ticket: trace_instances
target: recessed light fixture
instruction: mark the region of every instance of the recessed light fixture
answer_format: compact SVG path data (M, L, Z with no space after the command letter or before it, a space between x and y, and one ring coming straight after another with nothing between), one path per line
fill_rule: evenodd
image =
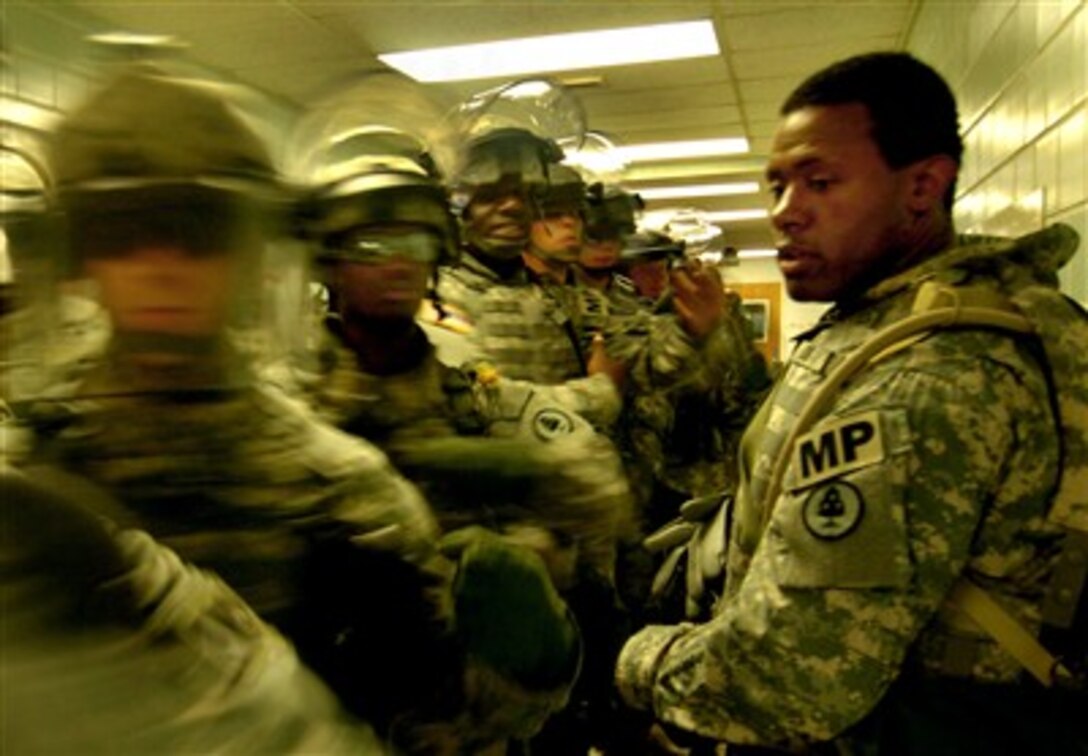
M616 145L609 148L610 157L618 162L627 164L639 162L664 161L698 157L743 154L749 152L749 142L745 137L649 143L630 145ZM568 153L566 161L575 165L582 165L585 161L579 150ZM595 152L589 160L598 159Z
M724 222L734 222L751 220L766 219L769 215L768 210L755 208L753 209L725 210L726 211L710 211L705 213L705 217L708 221L717 223Z
M777 250L773 249L741 249L737 251L737 259L744 259L777 258Z
M745 137L651 143L635 145L616 146L616 149L623 159L629 162L681 159L695 157L742 154L749 151L749 143Z
M760 184L754 182L740 182L661 187L632 187L631 190L637 193L645 200L659 200L698 197L725 196L758 193Z
M708 20L695 21L550 35L409 51L378 54L379 60L420 82L448 82L623 65L718 55L719 48L712 22Z

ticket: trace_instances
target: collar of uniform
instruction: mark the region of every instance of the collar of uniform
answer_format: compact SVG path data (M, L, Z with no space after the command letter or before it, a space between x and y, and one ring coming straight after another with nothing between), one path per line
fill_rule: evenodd
M860 298L865 302L878 301L915 287L923 280L939 279L953 284L962 282L976 273L987 273L995 275L1004 281L1019 280L1053 286L1057 285L1057 273L1075 254L1079 240L1077 232L1067 225L1056 224L1027 235L1015 238L968 235L960 235L952 247L920 263L877 284Z
M470 247L466 247L465 252L462 256L459 265L486 279L498 283L509 284L524 283L528 281L528 274L523 264L511 265L513 272L509 275L502 275L479 257L477 251ZM520 263L520 257L516 260Z

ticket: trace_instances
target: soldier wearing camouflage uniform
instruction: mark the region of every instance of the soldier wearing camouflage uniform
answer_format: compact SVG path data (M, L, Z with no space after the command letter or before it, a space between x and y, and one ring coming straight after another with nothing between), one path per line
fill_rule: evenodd
M546 288L533 280L521 257L528 242L535 211L547 185L548 169L563 157L558 146L523 129L503 128L477 137L467 146L466 166L455 180L468 199L462 215L464 250L457 264L441 268L436 293L440 304L452 305L465 314L472 326L471 338L503 376L552 385L563 383L581 399L579 410L596 424L604 427L614 422L621 406L614 384L605 373L589 375L588 355L584 350L581 329L555 287Z
M1039 673L1042 684L1024 678L1020 662L962 612L962 594L980 591L1029 638L1039 632L1048 577L1058 562L1064 532L1047 518L1055 500L1084 520L1084 372L1068 368L1084 357L1085 313L1055 290L1057 269L1075 252L1075 234L1058 226L1015 241L955 237L950 208L962 150L954 98L939 74L905 53L878 53L845 60L809 78L787 99L766 175L776 202L771 216L779 239L779 261L790 295L802 301L834 301L834 308L805 334L742 442L742 480L732 512L723 510L690 555L693 583L721 579L715 539L729 538L724 592L705 623L648 627L628 641L617 663L617 682L625 701L684 731L731 744L798 748L823 743L836 752L903 753L1085 752L1083 695L1056 692L1063 676L1057 663ZM986 310L986 326L971 326L966 319L973 306ZM1010 332L1009 314L1024 333Z
M620 312L632 312L639 306L638 295L630 279L620 273L621 258L628 238L636 232L636 213L644 207L640 197L614 185L607 185L597 182L587 188L585 206L584 241L574 270L575 278L580 285L604 293L609 299L614 310Z
M423 145L411 135L378 126L362 127L327 151L329 164L316 170L305 230L314 247L321 277L329 289L333 310L326 324L326 341L311 371L296 369L290 378L303 389L322 416L344 430L380 445L396 466L423 489L446 532L481 525L528 550L541 549L555 586L565 593L593 585L596 599L611 603L616 543L633 529L629 495L618 457L607 440L571 409L554 399L565 390L502 379L489 364L476 362L459 369L442 364L415 316L439 261L453 262L457 254L457 228L443 187L428 166ZM419 727L423 738L460 744L461 749L477 748L512 737L526 738L564 704L577 669L556 667L549 685L516 677L506 680L503 700L489 708L483 704L492 697L471 667L462 709L447 712L446 726ZM511 629L524 622L531 635L542 630L537 617L513 615L504 621ZM532 643L543 644L546 636L538 633Z
M96 281L113 329L107 352L70 393L25 404L21 418L38 432L32 461L46 460L91 479L116 494L131 521L196 565L216 571L264 618L283 631L353 709L382 725L435 675L447 655L450 566L436 551L437 522L422 498L377 449L317 421L298 404L251 379L270 339L245 337L260 328L262 268L281 187L263 145L212 88L140 69L112 79L60 124L50 160L68 227L73 268Z
M295 754L315 753L373 756L390 753L366 725L352 719L308 668L300 664L293 648L218 578L184 563L142 531L118 529L102 516L118 506L88 481L39 467L24 474L2 467L0 477L0 603L5 617L0 641L0 718L4 722L3 747L11 753L140 753L185 754L226 751Z

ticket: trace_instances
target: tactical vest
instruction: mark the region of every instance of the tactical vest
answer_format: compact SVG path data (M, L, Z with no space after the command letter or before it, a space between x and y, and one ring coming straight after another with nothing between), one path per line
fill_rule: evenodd
M782 449L789 449L826 412L842 387L862 370L908 347L936 330L960 328L992 328L1036 340L1050 392L1052 409L1060 435L1060 478L1046 519L1064 530L1063 548L1052 575L1042 609L1044 626L1058 630L1066 645L1057 655L1045 648L980 587L963 576L954 587L948 601L986 631L1042 685L1084 684L1085 653L1088 649L1088 596L1083 589L1088 578L1088 381L1088 314L1075 302L1051 287L1031 286L1005 294L982 288L956 287L926 281L918 290L910 316L880 330L855 350L828 377L819 390L807 400ZM772 470L762 509L765 529L781 489L791 454L781 454Z

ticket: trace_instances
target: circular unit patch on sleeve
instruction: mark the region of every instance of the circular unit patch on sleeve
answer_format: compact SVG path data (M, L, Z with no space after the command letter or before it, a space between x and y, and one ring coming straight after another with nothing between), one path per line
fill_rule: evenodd
M861 493L853 484L840 480L835 480L815 487L806 497L802 506L802 519L807 530L815 537L824 540L838 540L845 537L855 530L864 516L864 500Z
M574 420L567 414L557 409L547 408L537 412L533 418L532 423L532 430L538 438L547 441L571 434L575 428Z

